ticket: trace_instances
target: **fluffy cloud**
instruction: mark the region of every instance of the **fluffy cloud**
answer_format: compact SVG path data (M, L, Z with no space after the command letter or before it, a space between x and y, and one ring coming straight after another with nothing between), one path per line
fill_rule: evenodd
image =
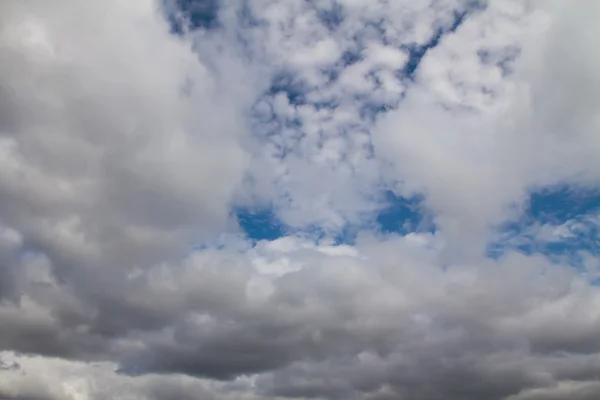
M593 12L591 3L563 11L558 5L545 5L561 16L554 21L546 9L534 7L534 2L490 2L485 11L465 21L454 34L443 39L443 43L428 52L421 62L416 86L411 89L403 106L382 118L374 134L375 150L393 165L393 173L403 184L400 190L427 192L427 204L438 214L436 223L457 246L481 249L486 240L490 227L510 218L532 188L564 184L597 186L598 177L595 171L597 144L594 139L597 126L592 108L598 93L594 88L595 75L583 69L597 63L586 49L590 34L586 29L573 28ZM585 53L586 60L573 66L574 52ZM519 40L518 35L526 35L527 40Z
M76 298L56 282L41 283L33 279L19 306L5 306L2 311L3 345L16 351L77 360L106 360L98 365L4 353L3 366L10 376L4 384L5 392L24 396L34 389L68 399L87 393L101 399L107 387L130 381L140 398L163 398L153 390L178 390L193 398L204 397L197 390L206 386L232 395L238 390L268 398L285 397L461 399L480 398L501 399L534 389L549 391L556 385L593 383L600 367L597 358L600 344L596 334L600 320L596 305L600 300L600 291L569 270L537 257L510 254L500 261L441 268L434 237L413 235L384 242L366 238L353 250L319 247L288 238L265 244L243 254L204 251L191 255L184 265L159 266L124 283L122 290L76 314ZM172 381L189 384L168 386ZM134 379L123 374L143 375Z
M595 1L568 8L563 1L284 1L210 2L217 19L199 29L173 31L167 20L183 2L142 0L93 2L25 0L0 4L0 259L0 398L69 400L90 399L282 399L287 398L469 400L591 399L600 396L597 377L600 372L600 289L591 283L597 272L595 253L585 255L587 274L545 257L509 251L494 260L484 254L497 226L518 215L532 188L557 184L597 187L598 60L593 46ZM437 232L394 235L362 231L353 245L331 245L328 238L349 225L367 225L382 204L382 189L406 196L420 194L435 219ZM279 219L298 234L256 244L243 238L231 217L233 207L271 204ZM561 224L534 225L528 235L550 242L574 236L584 224L588 236L596 234L597 217L583 216ZM324 231L326 238L315 242L312 230Z
M131 269L175 256L195 237L201 237L227 225L228 203L237 183L242 179L246 156L237 139L243 129L236 107L191 50L191 44L168 34L168 27L152 1L141 1L127 6L115 1L100 5L36 1L2 4L2 30L0 48L3 60L1 79L2 121L0 143L2 166L0 190L3 201L0 217L4 225L24 236L19 253L40 252L49 257L57 274L67 280L83 268L87 274L108 276L113 279Z

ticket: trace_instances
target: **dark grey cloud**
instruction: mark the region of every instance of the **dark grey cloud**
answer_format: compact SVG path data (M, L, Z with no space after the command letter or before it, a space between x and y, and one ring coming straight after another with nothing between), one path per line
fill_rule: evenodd
M262 274L251 262L252 255L220 251L196 256L186 264L157 267L123 285L122 291L108 291L104 298L94 298L86 317L69 315L70 304L59 298L36 305L39 309L23 307L10 319L5 307L0 320L8 328L0 340L4 349L84 361L102 360L116 362L123 379L141 379L151 373L213 379L223 385L243 376L258 374L254 391L266 397L351 398L473 399L504 399L526 390L544 389L564 381L589 382L600 372L600 365L595 358L600 346L590 340L584 354L569 346L569 341L594 328L600 316L585 311L562 314L565 307L579 310L581 304L594 304L600 293L573 275L540 259L516 255L500 262L451 269L445 272L436 266L433 251L417 248L406 239L397 239L389 243L358 246L366 261L350 256L329 256L314 250L300 250L290 253L271 250L273 258L288 257L305 267L280 277ZM167 396L169 386L159 387L156 398ZM59 284L53 290L65 291ZM34 289L28 295L35 299Z

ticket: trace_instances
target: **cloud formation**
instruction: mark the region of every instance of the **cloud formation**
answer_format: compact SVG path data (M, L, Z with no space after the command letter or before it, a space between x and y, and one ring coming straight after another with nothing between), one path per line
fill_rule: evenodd
M506 224L531 217L530 193L545 187L598 190L598 111L600 96L595 28L596 2L498 0L472 1L253 0L234 2L24 0L0 3L0 244L0 398L42 400L117 399L243 399L488 400L593 399L600 397L600 289L598 285L598 207L589 207L563 221L537 220L516 232L501 231ZM389 198L417 198L435 227L397 234L377 231L375 220ZM266 208L278 219L280 238L256 241L244 234L235 218L236 210ZM572 243L587 244L575 250L581 263L550 257L543 245L539 251L517 251L523 242ZM350 226L358 232L352 244L340 244L333 239ZM503 253L491 258L486 251L494 243L503 243ZM190 17L179 9L201 13Z

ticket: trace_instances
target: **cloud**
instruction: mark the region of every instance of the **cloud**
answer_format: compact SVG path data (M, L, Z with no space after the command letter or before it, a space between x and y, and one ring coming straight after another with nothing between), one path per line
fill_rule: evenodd
M597 254L588 250L579 269L547 250L518 252L522 238L565 244L575 235L594 243L598 218L588 209L551 221L528 208L527 200L543 187L597 188L596 89L593 16L597 6L591 1L563 9L565 3L529 1L341 1L151 2L26 1L0 4L0 262L0 398L69 400L88 399L358 399L473 400L591 399L598 395L600 288L595 285ZM189 29L172 25L180 7L192 13ZM277 224L277 234L257 225L246 210ZM506 247L492 259L485 251L500 237ZM501 230L513 221L528 221L512 236ZM352 240L338 240L352 230Z
M404 193L425 192L427 205L437 214L436 224L460 247L474 247L480 249L490 228L514 216L516 205L518 211L531 190L559 184L596 185L596 176L588 168L594 161L589 152L595 146L587 137L596 130L591 115L583 119L571 115L559 125L550 100L575 102L582 101L579 93L571 83L562 90L557 84L584 76L594 79L590 73L576 72L565 65L574 57L563 57L556 67L546 69L546 65L556 64L557 55L575 51L564 42L565 35L560 34L560 40L553 39L570 17L574 21L583 9L572 10L552 25L552 16L532 3L516 2L492 2L482 11L467 19L453 34L446 37L423 57L413 86L401 107L382 118L374 134L375 152L393 166L391 175L401 182ZM577 32L567 42L585 43L584 34ZM529 32L529 40L521 41L514 35ZM585 125L571 124L575 118ZM521 52L524 57L514 61ZM582 111L590 108L586 105L581 107ZM513 78L504 78L508 72ZM560 111L569 113L564 106Z
M166 23L151 0L126 6L111 2L101 7L73 2L59 5L33 1L28 3L3 5L2 57L8 60L2 67L2 121L0 144L3 167L0 191L4 200L0 216L4 224L24 235L23 252L45 252L55 263L56 273L68 277L81 268L118 274L134 267L174 256L192 237L211 235L227 223L229 201L236 185L242 178L247 158L237 139L243 129L236 107L192 51L190 42L170 36Z
M513 254L499 261L477 265L455 265L445 271L439 265L439 254L431 244L435 237L413 235L384 242L368 240L357 245L358 253L326 251L308 243L281 239L240 255L221 251L204 251L193 254L186 263L176 266L158 266L143 276L129 279L111 303L99 303L75 319L69 302L59 300L66 290L60 286L31 288L18 311L5 306L1 318L6 330L1 343L15 350L82 360L106 357L117 364L106 372L107 378L82 371L81 384L92 385L82 392L100 393L107 384L91 384L97 379L140 382L154 382L181 374L190 376L190 382L211 382L227 391L228 380L240 376L253 376L253 385L245 389L268 398L274 396L378 398L386 393L396 398L480 398L501 399L526 389L547 388L567 380L591 381L600 367L596 361L599 343L596 336L600 316L594 311L600 292L570 270L551 264L543 258ZM15 359L31 380L43 376L27 363L30 358L20 356ZM43 357L40 368L50 368L52 361ZM140 375L136 378L113 374L118 367L122 374ZM152 373L169 373L166 378L153 377ZM85 371L94 364L75 364ZM55 386L64 391L69 382ZM162 398L147 393L147 398Z

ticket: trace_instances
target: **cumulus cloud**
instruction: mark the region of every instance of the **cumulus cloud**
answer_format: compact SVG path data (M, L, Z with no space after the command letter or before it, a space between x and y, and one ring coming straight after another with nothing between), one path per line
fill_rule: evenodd
M594 80L595 75L578 70L582 64L589 68L590 62L575 63L571 69L574 50L589 58L585 37L590 35L583 29L574 29L575 21L581 22L587 6L568 8L561 18L553 19L553 15L529 2L491 2L485 10L464 22L453 35L444 38L442 44L429 51L423 59L417 75L417 85L411 89L403 106L382 118L374 136L376 151L393 165L395 174L403 183L401 190L426 192L428 205L438 214L437 223L454 241L480 249L490 227L515 216L515 206L521 206L531 189L562 184L597 185L597 176L589 167L596 163L596 144L590 140L597 128L588 110L596 108L584 97L596 92L592 88L583 93L575 79ZM545 5L562 16L562 7ZM564 24L569 24L569 35L565 33ZM578 108L577 112L568 111L569 107ZM528 35L522 41L517 35ZM582 101L587 105L573 106ZM577 46L568 45L572 40Z
M21 252L41 252L50 258L57 273L67 279L82 268L95 275L110 268L117 274L148 263L175 256L191 237L206 235L226 225L231 194L242 177L246 157L237 140L242 128L234 102L227 98L191 49L191 44L168 34L168 27L153 1L143 1L127 6L114 1L101 5L28 1L2 5L2 58L7 60L2 67L2 122L0 144L3 168L0 188L3 200L2 223L24 236Z
M0 4L0 252L0 398L52 400L107 399L354 399L477 400L591 399L599 397L600 288L592 283L597 276L598 253L586 252L583 273L562 260L509 250L497 258L486 257L486 247L499 236L497 228L526 210L529 191L557 184L596 188L598 184L597 88L594 17L598 7L592 0L579 3L504 0L478 1L220 1L193 6L215 19L182 29L169 25L182 1L24 1ZM421 196L437 227L433 232L382 235L368 225L384 203L386 189L400 196ZM244 237L232 216L236 207L259 207L268 205L293 235L256 243ZM589 214L560 222L536 222L517 238L502 237L506 243L528 236L549 243L581 237L597 242L597 216ZM364 227L352 245L332 244L331 238L349 225Z
M27 373L16 382L9 378L6 387L24 395L38 385L54 385L58 394L79 383L80 390L100 397L110 381L135 383L145 398L162 398L157 394L144 392L146 384L179 379L191 384L172 386L194 398L203 398L194 390L208 381L232 395L237 381L243 391L267 398L280 397L472 399L480 398L501 399L529 388L549 388L564 381L593 382L600 366L597 361L599 314L595 311L600 292L574 273L541 258L512 254L497 262L441 268L433 237L409 235L386 243L367 238L352 251L333 251L285 238L238 255L201 251L181 265L161 266L128 281L112 307L90 309L76 320L65 288L58 286L31 288L19 307L3 307L3 345L14 350L76 360L104 360L103 375L87 372L99 367L79 361L60 361L66 370L82 371L77 378L48 378L38 369L49 368L58 361L5 354L4 364L11 374Z

